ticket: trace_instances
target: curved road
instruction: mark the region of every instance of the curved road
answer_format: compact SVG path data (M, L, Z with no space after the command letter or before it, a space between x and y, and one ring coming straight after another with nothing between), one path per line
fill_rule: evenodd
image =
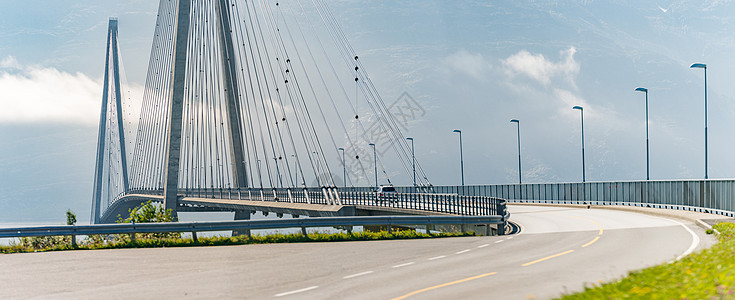
M198 248L134 249L0 255L0 298L136 298L167 297L318 299L436 299L459 298L482 299L544 299L558 296L565 291L581 290L585 284L611 280L623 276L629 271L673 260L695 249L710 245L715 240L690 222L619 210L540 206L515 206L509 206L513 220L524 228L520 235L507 236L361 242L283 244Z

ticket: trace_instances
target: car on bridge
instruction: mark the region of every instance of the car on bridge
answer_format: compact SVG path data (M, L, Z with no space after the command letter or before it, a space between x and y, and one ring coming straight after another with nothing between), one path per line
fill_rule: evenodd
M381 185L376 192L377 197L378 201L382 202L385 201L394 202L398 200L397 191L394 186L390 185Z

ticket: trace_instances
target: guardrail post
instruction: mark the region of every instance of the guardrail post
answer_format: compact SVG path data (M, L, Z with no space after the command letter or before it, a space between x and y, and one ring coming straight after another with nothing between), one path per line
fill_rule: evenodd
M491 228L490 224L485 224L486 228L485 229L485 236L490 236L491 234Z
M77 248L76 237L76 235L72 235L70 236L71 238L71 244L73 248Z
M196 231L192 231L192 238L194 242L198 242L197 232Z
M136 239L136 233L134 232L132 232L129 234L130 236L131 243L135 243Z

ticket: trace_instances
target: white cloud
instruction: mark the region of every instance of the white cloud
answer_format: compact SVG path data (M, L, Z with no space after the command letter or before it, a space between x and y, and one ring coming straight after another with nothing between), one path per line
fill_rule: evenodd
M0 68L7 69L16 69L20 68L20 66L15 58L11 56L7 56L7 57L1 60L0 61Z
M0 61L0 123L53 123L58 122L84 124L96 124L99 120L99 113L102 90L102 85L100 81L96 81L81 73L72 74L52 68L46 68L35 66L22 66L14 58L9 56Z
M443 59L445 64L451 69L460 73L463 73L478 80L482 80L483 78L487 78L487 73L492 67L490 63L486 61L482 54L474 54L465 50L461 50Z
M548 61L542 54L532 54L524 49L502 61L507 68L510 75L521 74L525 75L535 80L544 85L549 85L554 77L560 76L574 86L575 76L579 73L580 67L579 63L575 61L574 56L577 48L571 47L568 49L560 52L561 61L557 62Z

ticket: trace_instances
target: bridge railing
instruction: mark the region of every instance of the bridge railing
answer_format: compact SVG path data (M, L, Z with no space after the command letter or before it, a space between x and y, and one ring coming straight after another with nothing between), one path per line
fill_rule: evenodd
M434 193L417 193L413 187L396 187L398 193L392 194L388 193L381 195L369 187L351 187L349 188L310 188L288 189L283 188L245 189L211 189L181 190L178 194L182 197L207 198L235 200L267 201L327 205L354 205L413 210L460 215L471 215L482 216L497 215L509 219L505 199L480 195L464 195L456 192ZM162 190L131 190L128 194L138 194L161 195Z
M346 188L336 189L308 188L306 189L225 189L203 190L199 193L180 193L181 196L214 198L219 199L284 202L310 204L333 205L356 205L418 210L422 211L444 213L460 215L498 215L507 216L506 201L502 198L472 195L461 195L454 193L402 193L380 195L369 188Z
M288 219L260 220L219 221L211 222L141 223L127 223L84 225L45 226L14 228L0 228L0 238L32 237L37 236L72 236L72 243L76 244L76 235L91 235L130 234L134 241L136 233L187 232L191 232L196 241L196 232L221 231L228 231L233 230L240 231L287 228L301 228L303 234L306 234L306 228L325 227L358 226L388 226L389 232L392 226L409 226L424 225L427 231L434 225L485 225L486 235L491 235L491 225L498 224L498 227L506 225L503 216L488 215L490 216L372 216L330 217Z
M465 195L496 197L506 199L511 202L578 204L644 206L697 211L735 217L735 180L727 179L725 180L666 180L644 181L622 181L571 183L528 184L475 185L465 186L434 186L434 190L439 193L453 193Z

